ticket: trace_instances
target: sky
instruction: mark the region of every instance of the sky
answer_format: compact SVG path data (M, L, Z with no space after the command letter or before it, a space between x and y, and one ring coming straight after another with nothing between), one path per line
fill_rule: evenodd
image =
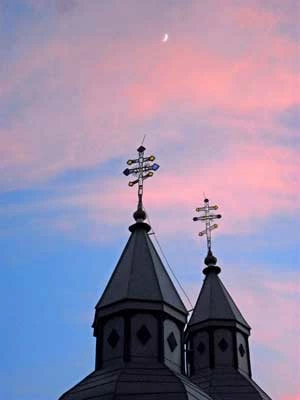
M136 189L128 187L128 180L122 173L128 158L134 158L145 134L146 155L154 154L161 168L145 184L144 204L157 238L178 279L194 304L203 281L203 260L206 254L205 239L196 236L203 226L192 221L205 196L218 205L222 218L213 236L212 247L222 271L220 276L252 329L250 343L253 378L274 400L300 400L299 293L299 195L300 83L299 78L300 6L297 0L13 0L0 0L0 254L1 276L0 286L2 325L0 333L2 348L0 397L7 400L53 400L93 370L95 345L91 327L94 309L126 243L137 200ZM162 41L166 32L170 36L167 42Z

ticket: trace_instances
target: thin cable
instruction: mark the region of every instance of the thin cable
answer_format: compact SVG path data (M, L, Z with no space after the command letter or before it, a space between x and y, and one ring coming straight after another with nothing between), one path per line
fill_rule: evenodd
M163 250L156 236L155 232L152 228L152 232L149 234L153 234L154 237L157 245L168 267L172 275L176 281L179 287L189 303L190 307L191 305L191 310L187 311L189 312L193 311L193 306L186 292L181 284L179 280L176 276L175 273L171 267ZM149 221L149 225L152 227L149 215L146 213L148 221Z

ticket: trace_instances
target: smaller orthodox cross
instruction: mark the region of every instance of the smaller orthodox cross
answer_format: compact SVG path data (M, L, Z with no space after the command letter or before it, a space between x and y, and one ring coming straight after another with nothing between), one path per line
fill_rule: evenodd
M155 163L151 164L155 159L154 155L147 157L143 156L146 149L142 144L137 150L138 152L138 159L130 159L127 161L127 165L138 164L132 168L127 168L122 172L126 176L130 176L128 175L133 174L138 178L130 182L127 184L131 187L138 183L138 209L140 212L143 208L142 197L143 199L143 184L144 180L148 178L153 176L154 172L152 171L156 171L159 169L159 165Z
M203 236L206 235L207 239L207 244L209 254L211 251L211 231L217 228L219 226L216 224L211 225L211 221L221 218L221 214L210 214L211 209L212 210L217 210L218 206L217 205L211 206L209 205L209 201L206 197L204 200L204 207L200 207L196 208L197 213L198 212L204 212L204 215L203 215L199 217L195 217L194 216L193 221L204 221L206 225L205 229L203 231L199 232L199 236Z

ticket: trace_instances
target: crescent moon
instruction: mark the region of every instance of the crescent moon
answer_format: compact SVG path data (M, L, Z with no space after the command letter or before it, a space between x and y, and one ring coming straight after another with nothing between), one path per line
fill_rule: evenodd
M162 41L163 42L167 42L169 37L170 36L166 33L165 33L163 38Z

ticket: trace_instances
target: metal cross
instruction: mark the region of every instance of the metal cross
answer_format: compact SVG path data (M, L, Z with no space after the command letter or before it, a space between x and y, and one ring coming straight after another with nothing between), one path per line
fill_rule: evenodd
M151 165L155 158L154 154L148 157L144 157L144 153L146 149L142 144L137 150L138 152L138 159L129 159L126 164L130 165L137 164L137 166L133 168L126 168L123 172L124 176L128 176L131 174L137 175L137 179L128 183L129 186L131 187L138 183L138 209L142 209L143 185L144 180L148 178L153 176L153 171L159 170L159 165L155 163Z
M210 214L211 209L212 210L217 210L218 206L217 205L211 206L209 206L209 201L206 197L204 200L204 207L200 207L196 208L197 213L198 212L204 212L204 215L203 215L199 217L195 217L194 216L193 221L204 221L206 225L205 230L199 232L199 236L203 236L206 235L207 237L207 243L208 251L212 250L211 249L211 231L217 228L219 226L216 224L211 225L211 221L215 219L220 219L222 215L218 214Z

